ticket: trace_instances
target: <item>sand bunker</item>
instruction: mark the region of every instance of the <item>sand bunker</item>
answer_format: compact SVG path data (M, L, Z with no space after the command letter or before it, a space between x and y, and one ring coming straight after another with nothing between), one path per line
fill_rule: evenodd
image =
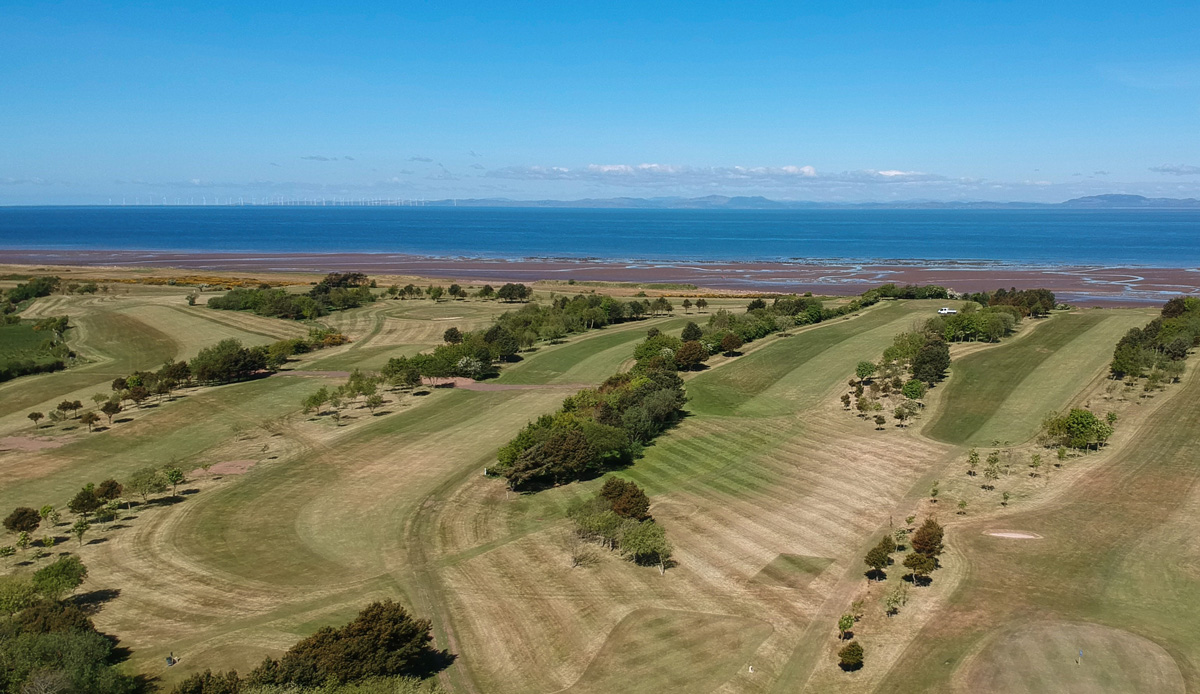
M1043 539L1040 535L1033 533L1013 531L989 531L984 534L991 536L1012 539Z

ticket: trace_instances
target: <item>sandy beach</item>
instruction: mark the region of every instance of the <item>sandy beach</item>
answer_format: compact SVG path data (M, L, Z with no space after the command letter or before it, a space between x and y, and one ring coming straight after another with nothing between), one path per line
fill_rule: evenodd
M500 259L438 258L396 254L349 253L327 254L211 253L75 250L0 250L0 264L46 266L50 265L127 268L138 267L176 268L189 271L276 272L320 272L357 270L367 273L490 282L556 280L691 284L703 289L746 292L817 293L848 296L883 283L943 285L960 292L990 290L1002 287L1045 287L1055 292L1063 301L1086 305L1152 305L1178 294L1200 295L1200 269L1126 266L1016 266L959 262L882 261L859 263L843 261L751 262L618 262L603 260L536 258Z

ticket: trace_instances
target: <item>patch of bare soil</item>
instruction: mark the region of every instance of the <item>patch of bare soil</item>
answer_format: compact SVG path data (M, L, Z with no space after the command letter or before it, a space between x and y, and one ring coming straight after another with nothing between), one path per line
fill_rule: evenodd
M11 436L0 438L0 452L13 451L36 451L60 447L67 441L24 436Z
M189 474L193 478L204 475L233 475L244 474L259 461L251 459L235 460L225 461L212 465L206 473L202 468L194 470Z
M1011 539L1042 539L1042 536L1035 533L1016 531L986 531L984 534L995 537Z

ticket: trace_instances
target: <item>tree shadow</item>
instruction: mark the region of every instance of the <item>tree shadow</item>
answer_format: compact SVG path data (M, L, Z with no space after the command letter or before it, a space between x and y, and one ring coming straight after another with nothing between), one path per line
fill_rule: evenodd
M96 538L91 540L86 543L87 546L102 544L108 542L108 538Z
M844 671L849 672L856 671L862 668L862 663L849 664L843 663L839 663L839 667Z
M390 414L392 413L391 410L382 410L372 414L373 417L378 417Z
M92 615L96 613L107 603L121 595L120 589L99 589L84 593L76 594L69 600L87 614Z
M179 496L165 496L152 499L147 502L148 505L161 506L169 506L182 502L183 498Z
M118 419L114 420L115 425L116 424L129 422L134 420L130 417L125 417Z
M886 581L887 575L885 571L877 569L870 569L863 574L868 580L875 581Z
M179 491L179 495L186 495L188 496L200 493L200 490L196 488L190 488Z
M915 574L909 573L902 577L903 580L912 584L916 587L926 587L932 584L932 578L929 576L916 576Z

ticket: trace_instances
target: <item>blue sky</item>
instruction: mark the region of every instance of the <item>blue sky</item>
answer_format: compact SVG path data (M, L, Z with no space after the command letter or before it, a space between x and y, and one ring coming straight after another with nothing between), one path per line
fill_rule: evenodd
M0 204L180 201L233 197L546 198L736 194L798 200L1059 200L1083 194L1120 192L1179 197L1200 195L1200 2L898 2L584 3L544 2L258 3L148 3L0 2Z

